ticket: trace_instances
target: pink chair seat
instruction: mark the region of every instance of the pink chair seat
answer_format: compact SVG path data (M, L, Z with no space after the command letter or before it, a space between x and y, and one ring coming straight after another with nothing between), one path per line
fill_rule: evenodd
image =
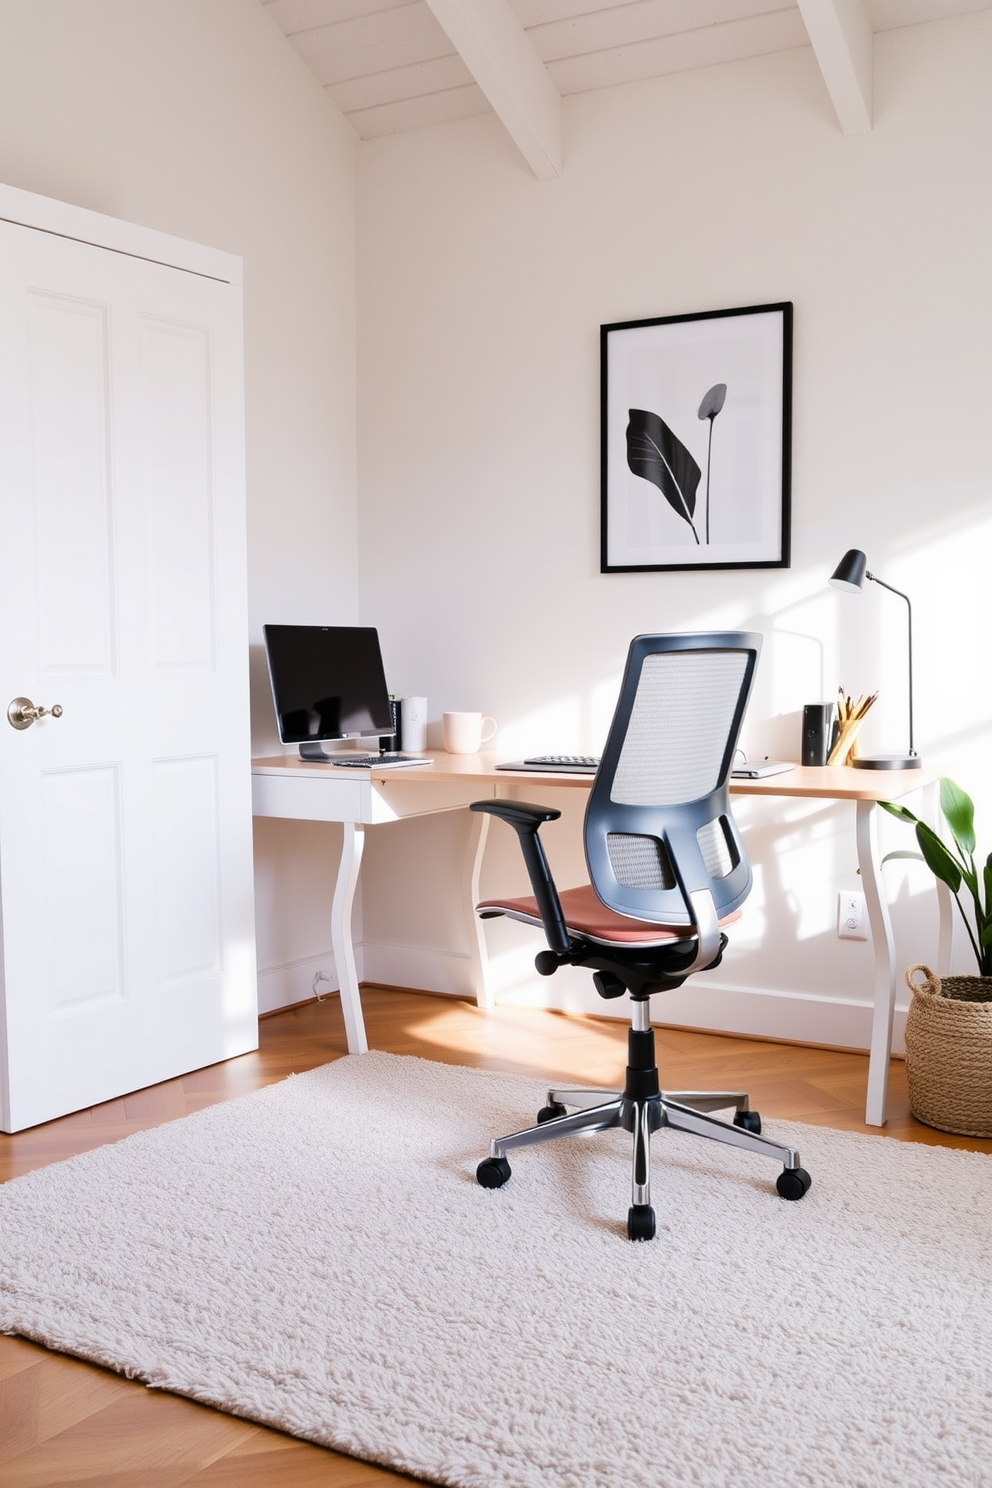
M605 944L658 945L692 938L692 931L686 926L669 926L631 918L612 911L601 903L590 884L562 891L559 896L565 921L569 929L592 941ZM517 898L483 900L477 907L478 912L497 911L525 922L541 926L541 918L535 897L524 896ZM721 927L732 923L740 918L742 911L738 910L720 920Z

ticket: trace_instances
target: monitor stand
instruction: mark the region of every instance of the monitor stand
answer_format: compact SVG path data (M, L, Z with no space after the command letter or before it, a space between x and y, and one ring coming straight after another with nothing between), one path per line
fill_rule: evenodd
M319 742L300 742L299 747L300 759L324 761L333 757L332 753L325 750Z
M340 751L327 751L319 741L306 741L299 744L299 755L301 759L312 761L325 761L329 759L339 757ZM360 752L367 753L381 753L395 748L394 736L369 736L371 748Z

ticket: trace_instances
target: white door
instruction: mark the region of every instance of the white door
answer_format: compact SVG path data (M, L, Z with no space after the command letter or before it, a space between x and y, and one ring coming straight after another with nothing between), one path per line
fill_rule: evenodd
M2 1130L15 1131L254 1048L257 1044L252 896L239 260L0 187L0 223L0 1097ZM60 712L14 728L7 709L18 697ZM13 723L31 720L23 704Z

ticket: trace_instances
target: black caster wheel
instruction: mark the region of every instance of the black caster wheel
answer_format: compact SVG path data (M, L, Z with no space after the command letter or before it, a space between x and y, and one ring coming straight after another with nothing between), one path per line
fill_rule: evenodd
M733 1125L755 1134L761 1134L761 1119L758 1111L748 1110L746 1111L737 1111L733 1119Z
M778 1177L776 1186L779 1194L782 1198L789 1200L798 1200L802 1198L811 1186L811 1178L807 1171L800 1167L795 1169L785 1169Z
M484 1159L477 1167L476 1174L478 1183L486 1189L496 1189L504 1185L509 1179L511 1175L511 1168L505 1157Z
M628 1212L627 1228L628 1238L632 1241L646 1241L654 1238L656 1230L655 1212L650 1205L633 1205Z
M541 1124L565 1115L567 1112L565 1105L559 1102L551 1102L540 1110L537 1115L537 1123Z

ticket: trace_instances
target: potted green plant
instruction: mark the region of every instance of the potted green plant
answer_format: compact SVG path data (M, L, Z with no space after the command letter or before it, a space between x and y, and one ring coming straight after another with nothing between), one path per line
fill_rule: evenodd
M940 809L950 837L949 843L901 803L880 803L891 815L914 826L919 852L895 851L885 858L922 858L938 880L946 885L956 900L976 961L977 975L937 977L925 966L913 966L905 974L913 995L906 1024L906 1059L911 1111L918 1119L939 1129L971 1136L992 1137L992 853L982 862L976 860L975 810L970 796L951 780L940 778Z

